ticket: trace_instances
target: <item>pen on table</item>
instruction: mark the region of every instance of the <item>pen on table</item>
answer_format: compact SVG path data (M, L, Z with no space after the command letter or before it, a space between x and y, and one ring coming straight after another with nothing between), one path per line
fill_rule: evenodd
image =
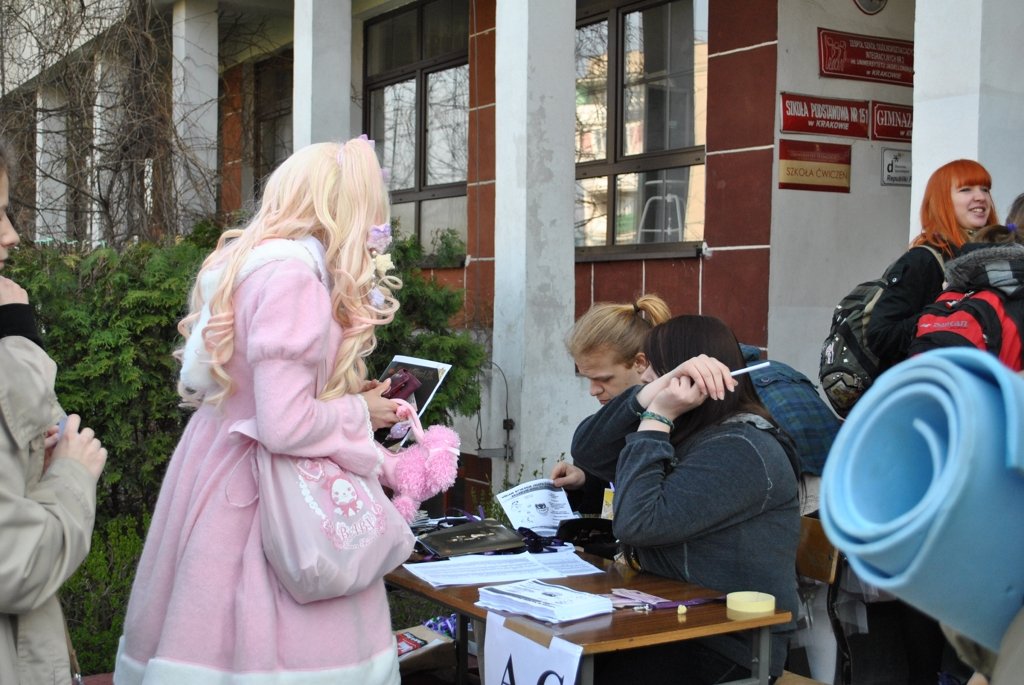
M765 361L760 363L745 367L731 372L731 376L735 377L752 371L766 367L770 364L770 361Z

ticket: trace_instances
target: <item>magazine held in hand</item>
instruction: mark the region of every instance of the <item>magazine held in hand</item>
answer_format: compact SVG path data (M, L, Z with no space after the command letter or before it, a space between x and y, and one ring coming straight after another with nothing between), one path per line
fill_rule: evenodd
M391 380L390 388L381 396L391 399L403 399L416 409L417 415L422 418L424 412L451 368L449 364L413 357L396 355L380 376L379 381ZM375 434L376 439L384 445L390 448L403 445L410 429L410 422L402 421L391 427L378 430Z

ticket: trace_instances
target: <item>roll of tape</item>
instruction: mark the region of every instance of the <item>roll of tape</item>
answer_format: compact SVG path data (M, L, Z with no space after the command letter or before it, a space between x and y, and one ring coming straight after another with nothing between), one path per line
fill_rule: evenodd
M767 613L775 611L775 597L770 594L752 591L743 591L737 592L727 593L726 600L727 609L734 612L747 614L754 613Z

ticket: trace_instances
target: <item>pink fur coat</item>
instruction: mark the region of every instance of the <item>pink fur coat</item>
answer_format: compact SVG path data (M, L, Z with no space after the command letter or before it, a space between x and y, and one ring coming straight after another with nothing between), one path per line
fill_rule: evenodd
M443 446L430 449L430 439L396 457L374 442L366 404L358 394L320 402L313 391L323 360L325 338L331 366L343 335L332 315L329 292L308 259L294 253L292 241L268 241L290 245L248 270L235 292L235 346L226 368L237 389L220 407L203 404L192 417L168 465L133 586L113 679L119 685L154 682L249 685L341 683L398 685L400 678L383 579L354 595L300 605L280 586L263 553L252 463L254 446L242 427L255 421L260 441L271 453L296 457L328 457L344 468L365 477L375 476L396 490L396 504L407 516L422 500L453 481L458 436L446 435Z

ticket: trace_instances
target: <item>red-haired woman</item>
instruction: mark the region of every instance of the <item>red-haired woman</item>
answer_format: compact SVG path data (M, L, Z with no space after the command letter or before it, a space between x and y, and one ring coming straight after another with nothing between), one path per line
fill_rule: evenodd
M867 343L879 358L881 371L906 359L916 332L917 322L925 307L937 298L944 286L944 265L935 257L938 253L945 261L958 257L964 244L973 240L975 232L999 222L990 193L991 175L981 164L972 160L958 159L939 167L927 181L920 212L922 232L911 241L911 246L886 273L887 287L876 304L867 331ZM936 621L901 601L878 603L869 607L869 619L875 627L876 638L868 637L864 647L892 663L905 663L908 684L935 683L937 673L945 668L958 672L967 668L956 662Z
M928 180L920 212L922 231L911 243L911 247L887 272L888 285L874 308L867 332L867 343L879 359L882 371L906 359L916 328L916 322L924 307L934 301L943 288L944 275L942 266L936 256L936 251L946 259L958 256L961 248L980 229L999 222L990 193L991 175L981 164L973 160L959 159L939 167Z

